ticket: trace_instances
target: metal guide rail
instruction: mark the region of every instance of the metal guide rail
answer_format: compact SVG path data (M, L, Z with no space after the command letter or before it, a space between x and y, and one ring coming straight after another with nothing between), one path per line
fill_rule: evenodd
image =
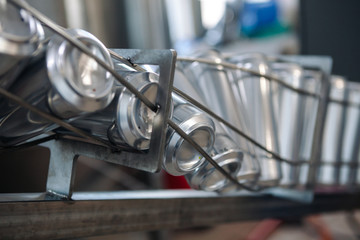
M77 193L73 194L74 201L44 201L44 194L10 194L3 196L3 202L0 202L0 235L2 239L58 239L82 237L101 235L132 231L147 231L165 229L174 229L201 226L209 226L229 222L251 220L261 220L266 218L295 219L311 214L338 211L350 211L359 208L360 195L347 193L328 193L316 194L312 204L295 202L266 195L235 194L222 196L214 193L183 190L185 191L141 191L102 193ZM28 201L17 202L16 199L22 199L28 198Z
M11 236L16 228L7 228L26 220L38 223L24 228L21 236L40 238L59 238L90 235L132 230L146 230L214 224L222 222L271 217L288 217L289 211L294 216L334 210L358 209L358 175L360 116L359 87L343 79L331 77L331 59L327 57L283 56L270 57L259 54L225 56L213 50L190 58L177 56L174 50L108 49L92 35L82 30L63 29L23 1L5 1L16 12L22 9L22 15L38 35L23 43L31 52L27 59L10 59L16 62L0 79L1 113L0 139L1 151L14 151L40 144L49 148L51 152L46 194L34 199L34 195L0 195L1 221L4 236ZM199 192L171 192L72 193L76 161L80 155L155 173L162 168L173 175L184 175L193 189L220 192L236 192L229 195ZM63 232L51 233L51 226L47 210L59 217L64 225ZM56 34L45 41L39 22ZM313 203L306 205L272 197L268 194ZM264 193L262 195L242 195L241 190ZM82 222L90 216L94 220L90 225ZM32 208L37 209L35 213L24 217ZM347 142L348 149L340 147L343 140ZM338 116L343 116L336 123L332 122ZM325 189L329 193L313 193ZM337 205L339 199L348 204ZM93 212L88 211L91 204L94 208ZM41 224L48 226L41 231ZM10 39L9 46L15 42ZM80 66L80 60L86 64Z

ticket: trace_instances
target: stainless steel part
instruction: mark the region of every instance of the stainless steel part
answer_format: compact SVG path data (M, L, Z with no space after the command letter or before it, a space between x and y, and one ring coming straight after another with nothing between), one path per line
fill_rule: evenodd
M277 153L279 153L278 142L273 109L271 85L273 84L263 77L257 77L241 71L234 72L233 89L234 93L238 96L237 100L244 102L243 106L249 115L249 119L248 119L250 130L254 139L261 143L268 149ZM257 154L261 168L261 176L258 183L263 186L274 186L278 185L282 176L280 164L277 160L268 155L264 151L257 149ZM239 66L260 72L262 74L269 74L271 71L264 55L260 54L244 54L242 55L234 56L228 61L235 63Z
M257 179L260 174L260 168L256 159L251 156L247 145L240 147L236 142L235 144L229 135L227 140L229 145L233 146L233 151L242 152L241 162L241 167L236 176L239 179L243 182L250 181L252 185ZM201 92L185 75L182 69L183 69L182 64L178 62L177 70L176 68L174 79L174 86L194 98L201 103L205 105L204 101L201 96ZM215 144L216 142L217 135L228 135L224 127L218 121L214 121L216 131L215 140Z
M109 73L98 68L97 64L93 62L85 55L79 54L78 50L70 46L59 37L54 36L47 47L46 56L38 55L39 60L28 66L26 71L23 72L9 90L37 108L41 110L58 116L67 119L104 108L109 104L113 97L112 87L113 83L113 79ZM12 145L20 143L25 140L57 127L58 126L27 109L19 107L7 100L8 104L2 108L2 111L9 113L0 121L0 135L2 139L2 145ZM110 57L105 47L92 35L82 30L68 30L68 33L84 42L98 54L111 63Z
M15 7L10 3L6 1L0 1L0 22L1 26L0 33L0 87L7 89L13 82L24 67L30 58L39 46L40 42L44 37L44 32L42 27L39 22L32 17L29 13L24 10L21 10Z
M172 97L174 108L172 119L172 121L176 124L189 136L207 152L210 152L213 146L215 139L215 126L213 121L204 113L193 107L174 93L173 92ZM163 167L170 175L183 175L194 170L203 164L205 160L201 154L178 134L175 129L169 128L167 134L167 141L165 149L165 154L163 163Z

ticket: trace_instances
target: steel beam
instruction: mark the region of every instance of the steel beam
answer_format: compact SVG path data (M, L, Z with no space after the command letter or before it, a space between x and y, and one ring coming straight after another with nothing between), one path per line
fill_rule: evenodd
M310 204L295 202L266 195L218 195L214 193L209 193L190 191L128 191L126 192L94 193L74 193L73 200L63 201L44 201L44 194L16 194L0 195L0 239L56 239L81 237L110 234L129 231L143 231L192 227L197 226L208 226L222 223L247 220L259 220L267 218L298 218L306 215L334 211L360 209L360 194L338 193L324 193L315 195L314 201Z

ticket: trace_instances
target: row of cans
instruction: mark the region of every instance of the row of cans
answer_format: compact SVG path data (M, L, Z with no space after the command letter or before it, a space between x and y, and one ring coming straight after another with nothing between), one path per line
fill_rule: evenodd
M148 108L127 89L115 80L113 76L99 65L95 60L91 58L58 35L49 36L49 41L44 41L44 31L40 23L24 10L17 9L5 1L0 5L1 17L1 32L0 36L2 43L1 56L1 62L10 64L0 66L1 73L0 80L1 87L42 111L54 116L90 134L106 141L125 150L139 152L148 150L150 145L153 121L156 114ZM233 147L234 143L219 126L215 129L215 123L210 117L173 93L171 113L171 117L174 122L216 159L224 158L220 165L234 172L238 172L241 166L243 152ZM50 121L23 107L17 105L7 98L2 97L0 103L0 147L15 146L26 142L42 134L53 132L70 135L74 134ZM205 178L214 183L204 184L200 172L206 171L205 175L214 170L193 147L178 135L173 129L169 128L166 134L167 139L165 153L163 159L163 168L172 175L187 175L193 184L194 188L212 190L220 189L228 181L224 178L217 176ZM80 41L90 49L92 53L104 61L154 104L158 91L158 86L159 75L154 71L137 71L111 57L107 49L95 36L81 29L67 29L66 33ZM198 172L199 179L188 174Z
M324 83L322 71L312 68L307 68L293 62L286 62L257 53L231 55L226 57L215 51L209 51L195 56L202 59L211 60L219 65L210 64L199 61L177 63L183 77L180 81L175 74L175 86L193 97L262 145L281 156L287 162L282 162L258 148L253 146L239 135L225 128L226 135L233 140L244 155L248 153L250 157L242 159L242 168L251 169L252 173L248 179L252 179L256 186L265 187L301 188L309 184L308 176L310 168L315 168L316 175L315 186L319 188L326 187L353 187L359 184L360 138L360 84L346 80L344 77L332 75ZM323 84L329 84L330 90L327 106L323 132L320 158L315 165L310 165L316 123ZM235 70L223 67L222 62L236 64L239 68ZM239 180L248 177L241 170L236 174ZM266 76L272 76L278 79L283 83L269 80ZM293 89L301 90L310 94L301 94ZM254 74L243 69L249 70L260 74Z
M329 79L330 91L319 166L310 166L309 162L313 143L319 98L300 94L276 82L270 81L264 76L273 74L288 85L319 96L323 83L321 71L303 68L300 64L273 60L260 53L240 54L225 57L215 51L207 51L193 56L207 59L221 64L205 64L200 61L186 62L179 61L175 69L174 86L194 98L269 150L276 153L290 162L280 162L271 155L255 146L244 138L176 94L172 93L171 119L200 146L223 168L241 183L250 187L266 188L280 186L290 188L307 184L308 171L312 167L317 167L317 182L318 186L356 185L360 178L358 171L360 136L360 85L338 76L333 76ZM155 113L147 107L94 60L58 35L50 36L49 41L44 41L44 32L40 23L25 11L13 7L5 2L0 3L0 18L1 22L0 37L0 86L41 110L55 116L72 125L127 151L145 151L149 149ZM196 189L211 191L232 191L238 189L208 162L172 128L167 128L166 143L162 164L164 170L173 175L184 175L190 186ZM4 98L0 98L0 147L16 146L42 134L52 132L67 134L73 133ZM68 29L67 33L81 42L154 104L159 90L159 76L156 68L143 65L143 71L135 70L111 57L106 47L92 34L80 29ZM239 69L229 69L223 66L222 61L238 65ZM260 74L253 74L240 69L245 68Z

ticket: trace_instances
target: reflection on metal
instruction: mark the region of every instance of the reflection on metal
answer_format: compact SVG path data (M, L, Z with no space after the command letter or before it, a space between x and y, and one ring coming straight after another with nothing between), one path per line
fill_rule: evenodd
M158 108L153 104L145 97L141 94L130 84L119 75L118 75L114 69L110 67L107 63L100 58L95 55L89 48L80 41L70 35L62 28L35 9L33 8L24 1L14 0L10 0L10 2L17 6L26 10L30 13L50 29L64 38L74 46L84 53L88 56L92 58L101 66L106 70L110 72L118 81L133 93L137 97L147 106L155 112Z
M278 135L275 129L276 120L274 114L274 105L272 97L273 92L271 87L274 83L269 81L263 77L257 77L242 71L233 71L233 91L239 99L246 103L242 105L248 115L247 123L253 138L266 147L266 149L279 153ZM256 154L260 164L261 171L261 175L259 179L259 185L268 187L277 186L282 178L282 174L279 162L271 156L267 156L266 152L256 148ZM251 54L244 54L233 57L227 60L234 63L238 66L261 73L263 75L269 75L273 70L270 68L265 55L257 53Z
M321 154L324 128L329 102L345 107L348 103L360 105L358 99L337 99L335 95L329 100L331 59L321 57L277 57L272 59L261 55L248 57L240 56L231 56L225 60L220 53L208 52L210 59L196 58L178 58L185 66L186 76L192 79L191 83L203 91L198 102L176 88L172 89L176 57L176 52L171 50L134 50L114 49L110 51L114 61L119 60L115 67L93 52L97 52L79 40L22 1L12 0L11 2L29 12L59 35L59 39L65 38L68 44L77 49L80 56L85 56L86 65L99 66L102 72L117 79L120 89L116 100L124 100L126 106L130 106L133 112L127 108L118 116L120 122L99 134L81 124L74 126L53 116L37 106L35 107L5 89L0 88L0 94L17 103L16 109L23 107L31 114L35 113L47 120L90 140L87 142L83 139L66 139L54 140L42 144L49 147L52 152L47 187L47 197L51 199L69 199L72 195L72 186L77 157L82 155L151 172L159 171L165 155L164 167L170 174L179 175L188 173L187 178L194 187L208 190L227 191L232 188L239 190L259 191L265 188L278 186L281 178L280 164L288 164L290 175L283 189L275 189L270 193L308 202L318 184L318 172L323 163ZM300 121L288 129L296 128L294 132L289 132L292 145L292 155L279 151L277 144L277 135L284 122L295 120L286 117L289 111ZM276 76L268 69L268 61L279 63L290 62L301 67L291 74L295 79L282 76ZM353 141L350 163L355 166L350 172L350 184L356 185L358 176L359 136L348 137ZM301 71L317 71L319 86L302 87L295 83L300 81ZM49 103L52 113L64 118L74 117L72 110L60 103L56 107ZM159 79L153 80L159 84L153 84L150 73L138 66L147 64L159 66ZM245 163L253 163L251 177L241 173ZM127 145L123 147L111 137L116 130ZM360 123L358 119L348 124L352 126L351 130L360 129ZM147 92L142 90L149 85L156 86L156 90ZM72 61L67 61L65 72L72 70ZM203 123L195 135L192 128L198 123ZM185 99L183 104L179 104L175 92ZM169 118L173 100L175 106L173 118ZM279 104L284 101L293 102L297 107L291 109L291 104ZM216 125L224 124L227 128L216 131ZM278 111L281 121L274 116L274 111ZM106 124L111 123L114 117L108 117ZM123 102L117 102L115 108L123 106ZM73 89L79 87L76 82L72 84ZM55 129L59 134L64 133L62 129ZM126 75L118 67L126 68ZM344 159L336 159L336 163L342 163ZM278 91L279 96L273 97L274 91ZM220 122L213 124L211 117ZM257 171L257 162L262 168ZM339 184L337 172L335 179ZM317 103L307 101L309 98ZM172 136L176 136L173 143Z
M22 11L6 1L2 1L0 4L0 13L1 31L0 42L1 40L0 49L0 55L1 59L0 68L0 87L7 89L13 82L30 59L33 54L35 54L40 44L44 37L44 31L40 23L28 13L24 11Z
M215 138L215 129L214 122L205 114L184 101L175 94L173 94L174 111L171 119L176 124L202 148L207 152L211 150L214 144ZM204 160L199 152L178 134L176 130L170 128L167 132L167 142L163 164L163 168L169 173L173 175L183 175L195 170L203 165Z
M311 158L305 161L302 159L296 162L284 158L275 153L276 159L291 165L297 165L306 163L306 161L310 161L309 165L305 166L305 170L301 171L306 173L305 179L301 184L300 190L302 189L305 183L309 189L313 189L317 180L314 177L317 171L317 166L319 163L320 155L320 150L317 145L322 139L322 124L326 115L327 94L328 84L328 75L330 74L331 66L331 61L329 58L319 57L305 57L295 56L293 57L281 57L283 62L284 61L296 62L305 68L319 69L322 74L323 78L321 86L322 86L322 90L316 93L294 87L283 80L276 77L261 74L260 72L255 71L255 76L264 77L275 82L288 89L298 94L302 94L304 91L304 96L319 98L321 96L317 111L317 123L313 135L310 135L310 139L313 138L312 143L314 143L312 147ZM198 61L202 63L219 66L231 69L240 70L253 75L253 70L242 67L222 61L207 60L194 58L181 58L179 59L188 62L194 62ZM230 128L234 127L232 125L220 118L210 110L193 99L175 88L175 91L182 95L189 101L211 115L212 117L216 118ZM270 153L274 153L264 146L255 141L256 146L266 150ZM249 139L250 142L254 140Z
M32 63L27 66L24 71L14 83L9 87L9 91L21 98L28 103L47 113L54 115L69 122L76 117L103 109L111 102L114 96L112 92L114 78L101 68L90 58L83 54L60 37L55 35L50 38L51 39L43 53L33 58ZM2 120L0 133L1 137L1 145L9 146L17 144L25 140L41 133L50 131L57 127L53 122L44 119L25 108L21 108L7 101L0 111L7 113ZM105 46L91 34L83 30L76 29L66 30L72 37L80 40L99 56L112 66L112 62Z

